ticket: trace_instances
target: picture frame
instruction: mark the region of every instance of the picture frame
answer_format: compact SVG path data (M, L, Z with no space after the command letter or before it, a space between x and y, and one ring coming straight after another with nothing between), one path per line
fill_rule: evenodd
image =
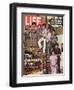
M47 85L72 84L72 6L50 5L35 4L21 3L11 3L10 6L10 64L9 62L10 74L9 85L12 87L19 87L36 86ZM29 47L28 45L30 45L29 43L31 40L32 36L30 37L30 41L26 41L27 39L24 40L24 31L26 32L28 27L30 29L29 34L31 30L34 29L35 26L31 28L32 24L36 25L37 30L39 25L44 25L44 26L46 25L42 23L45 23L50 26L49 27L48 29L50 29L52 35L53 31L51 30L55 29L56 33L61 33L62 37L62 39L60 39L60 37L57 38L61 40L59 40L59 44L61 45L65 44L64 45L61 50L62 50L61 53L63 52L63 62L61 72L60 74L52 74L58 72L56 71L57 66L59 67L57 63L55 67L53 70L52 63L55 63L55 61L52 62L52 56L51 56L44 52L46 52L46 49L43 48L42 54L44 59L45 57L46 59L44 60L48 60L47 59L49 55L50 60L50 66L51 70L47 70L49 69L48 64L49 62L45 61L46 65L42 67L40 66L45 64L44 63L36 65L35 67L35 65L36 61L38 64L39 59L40 59L43 60L41 58L37 59L39 58L34 59L33 52L30 54L29 54L30 52L26 51L26 48L33 49L35 49L35 51L34 55L37 53L35 48L39 49L37 47L30 46L30 48ZM23 61L27 58L31 57L32 54L32 62L27 59L27 60L29 64L26 64L29 66L25 66L26 61ZM35 74L40 71L38 70L42 70L35 76L36 75L32 76L33 73L35 73ZM33 46L35 43L35 38L33 40L32 38ZM52 50L51 52L53 55L54 50ZM33 38L34 36L36 34L33 34ZM24 45L26 47L23 47L23 43ZM39 52L36 54L39 55ZM33 64L34 62L34 66L32 66ZM56 35L59 36L59 34ZM36 38L38 37L40 36L37 36ZM36 41L37 43L39 42L37 41ZM42 26L40 27L43 28ZM52 46L51 43L50 45ZM39 40L41 40L40 38ZM43 40L45 40L44 38ZM40 48L39 50L41 50ZM29 52L27 53L25 52ZM35 61L33 60L35 59ZM26 33L25 34L26 36ZM46 54L43 54L44 53ZM45 67L47 68L44 68Z

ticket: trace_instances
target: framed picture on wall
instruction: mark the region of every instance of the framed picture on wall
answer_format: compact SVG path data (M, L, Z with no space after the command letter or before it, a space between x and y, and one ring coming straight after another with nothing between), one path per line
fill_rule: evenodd
M34 86L46 85L63 84L71 84L72 82L72 7L70 6L66 6L48 5L35 4L19 3L13 3L11 4L10 5L10 86L15 87Z

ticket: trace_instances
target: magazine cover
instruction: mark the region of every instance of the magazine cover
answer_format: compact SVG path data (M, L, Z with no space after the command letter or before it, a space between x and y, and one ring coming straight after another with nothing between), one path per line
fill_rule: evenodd
M43 15L39 14L28 14L22 13L22 75L33 75L37 76L35 75L51 74L62 74L63 72L64 63L63 54L63 43L64 45L63 40L63 15L56 15L52 14L47 15L41 14Z

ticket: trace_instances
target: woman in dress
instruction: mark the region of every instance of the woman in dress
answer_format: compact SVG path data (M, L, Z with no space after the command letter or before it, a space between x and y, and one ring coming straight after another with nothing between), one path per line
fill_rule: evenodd
M50 52L52 53L50 57L50 62L51 74L56 74L58 70L57 60L58 60L57 56L54 51Z

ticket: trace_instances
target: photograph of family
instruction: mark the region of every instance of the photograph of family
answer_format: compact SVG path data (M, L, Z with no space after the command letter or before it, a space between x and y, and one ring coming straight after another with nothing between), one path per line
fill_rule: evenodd
M35 75L52 74L63 74L64 64L63 51L64 53L63 47L64 43L63 36L63 16L61 15L57 15L51 14L47 15L41 14L28 14L22 13L22 48L21 46L22 50L22 75Z

